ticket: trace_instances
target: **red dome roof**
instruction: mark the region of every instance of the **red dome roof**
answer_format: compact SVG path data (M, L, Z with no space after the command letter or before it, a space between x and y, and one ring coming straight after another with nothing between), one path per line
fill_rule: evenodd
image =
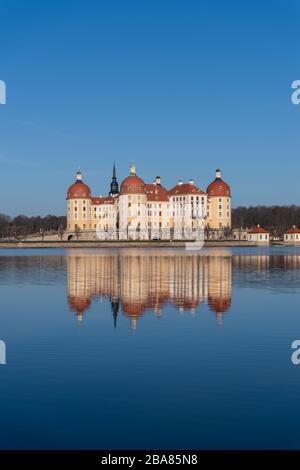
M68 302L71 309L73 311L77 314L82 314L89 308L91 304L91 300L90 297L78 297L69 295L68 298Z
M122 304L122 308L123 312L126 316L138 316L143 315L143 314L145 310L145 304L141 302L134 302L128 301L130 302L125 302Z
M231 298L224 297L224 298L216 296L209 296L208 300L208 304L211 310L215 311L217 313L223 313L229 309L231 305Z
M125 178L121 184L120 193L122 195L127 194L144 193L145 188L145 184L143 180L139 177L135 175L131 175L126 178Z
M79 180L78 180L70 186L67 193L67 199L69 199L90 198L91 197L91 193L90 189L86 184Z
M209 185L207 188L207 193L209 197L215 197L213 196L220 197L229 197L231 196L230 191L230 187L227 183L222 180L220 170L216 170L216 176L215 180L211 183Z

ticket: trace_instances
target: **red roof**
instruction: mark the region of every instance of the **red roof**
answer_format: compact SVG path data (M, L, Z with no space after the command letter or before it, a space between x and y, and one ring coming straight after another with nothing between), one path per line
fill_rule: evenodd
M120 195L129 194L144 193L145 185L144 181L139 177L135 175L130 175L122 181L120 191Z
M176 186L169 190L169 196L184 195L193 194L197 195L202 194L206 194L194 184L192 183L185 183L179 184L179 182Z
M164 202L169 201L168 192L164 187L159 184L153 183L151 184L146 184L145 187L145 192L147 196L147 200L150 201L160 201Z
M68 296L68 302L70 307L74 312L78 314L82 314L90 307L91 303L91 298L88 296L79 297L73 296Z
M226 183L220 178L216 178L207 188L207 192L208 196L212 197L216 196L217 197L230 197L230 186Z
M67 199L75 199L86 198L90 198L91 196L90 188L84 183L82 181L78 180L69 187L67 194Z
M231 298L229 297L224 297L224 298L217 296L210 295L208 299L208 304L211 310L215 311L217 313L223 313L228 310L231 305Z
M269 233L269 232L259 225L258 225L254 227L248 231L248 234L265 234Z
M293 226L293 227L286 231L285 233L288 234L300 234L300 229L299 229L295 226Z
M138 302L131 301L127 302L123 302L122 305L122 309L124 314L128 316L136 316L143 315L145 310L145 303L143 302Z
M115 200L116 199L110 196L106 196L108 197L92 197L92 204L95 205L110 204L114 204Z

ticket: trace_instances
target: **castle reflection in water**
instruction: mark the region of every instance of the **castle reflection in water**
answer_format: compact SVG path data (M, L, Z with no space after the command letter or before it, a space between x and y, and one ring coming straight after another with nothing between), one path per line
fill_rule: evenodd
M130 319L132 329L136 328L138 318L151 309L158 316L162 315L163 308L166 304L173 305L181 312L186 311L193 314L200 304L207 302L211 310L215 312L219 324L231 303L232 279L232 263L230 254L226 252L216 252L208 256L184 252L135 251L128 250L111 253L87 252L81 253L69 251L67 258L68 276L68 301L72 310L77 316L78 320L82 320L95 297L108 298L110 302L115 325L120 312Z
M154 311L157 316L161 316L165 305L172 305L180 311L193 314L201 304L207 303L211 311L216 315L217 323L221 325L223 316L230 308L232 299L232 287L233 269L236 274L235 283L249 281L257 283L259 287L267 282L266 276L273 267L292 270L300 266L300 255L284 256L272 256L262 254L252 255L232 255L231 251L223 250L204 251L200 253L178 250L162 251L148 250L130 250L115 251L68 251L67 259L68 279L68 301L71 309L77 317L81 321L91 305L93 299L109 298L115 327L117 322L118 315L122 314L130 319L131 329L136 329L138 319L148 311ZM299 270L296 270L298 283Z

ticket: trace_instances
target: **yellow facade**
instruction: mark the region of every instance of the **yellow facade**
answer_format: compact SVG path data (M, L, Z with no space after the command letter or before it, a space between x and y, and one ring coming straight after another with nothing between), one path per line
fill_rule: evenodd
M208 187L206 192L201 191L191 179L188 184L179 181L176 186L168 191L161 186L159 177L151 184L146 184L136 175L134 166L132 165L130 175L122 183L120 193L104 197L92 197L89 187L82 180L81 172L77 172L77 181L68 189L67 202L67 236L85 239L139 239L143 240L160 239L194 239L201 228L224 230L231 228L231 199L230 188L221 178L220 169L216 173L216 178ZM125 181L126 190L122 191L122 186Z

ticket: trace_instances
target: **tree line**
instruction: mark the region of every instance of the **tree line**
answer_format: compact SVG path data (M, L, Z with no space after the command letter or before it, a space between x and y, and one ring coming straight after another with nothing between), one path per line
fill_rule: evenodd
M281 206L276 205L272 206L238 207L232 210L232 226L236 228L250 228L259 224L266 229L273 233L283 234L288 229L295 225L300 228L300 206L293 205L287 206Z
M36 216L29 217L24 215L19 215L13 218L4 214L0 214L0 238L21 238L33 234L39 234L43 235L51 233L59 233L64 231L66 227L66 216L62 216L48 215L44 217Z

